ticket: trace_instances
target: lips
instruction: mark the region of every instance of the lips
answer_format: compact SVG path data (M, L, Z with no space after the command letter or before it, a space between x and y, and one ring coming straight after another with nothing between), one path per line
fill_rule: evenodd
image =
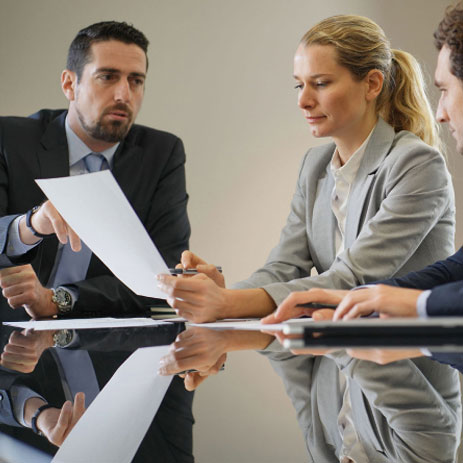
M312 116L306 115L305 117L308 122L311 123L316 123L321 121L325 119L325 116Z
M116 106L108 109L105 111L105 115L107 115L116 120L120 120L120 121L124 120L131 119L132 115L132 113L129 108L125 105L119 105L121 106Z

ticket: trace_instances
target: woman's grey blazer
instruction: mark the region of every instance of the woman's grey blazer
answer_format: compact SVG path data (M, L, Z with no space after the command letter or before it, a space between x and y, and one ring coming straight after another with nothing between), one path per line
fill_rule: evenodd
M310 149L304 158L289 215L278 245L272 250L266 264L248 279L235 285L235 289L262 287L278 305L290 292L305 290L315 287L350 288L377 280L405 274L448 256L454 252L454 195L449 174L442 156L408 131L397 132L380 118L367 147L348 199L345 236L345 250L336 258L335 237L336 220L331 209L331 198L334 182L329 165L336 145L332 144ZM286 352L272 352L275 342L265 353L282 379L296 409L312 462L338 462L341 442L337 419L343 401L339 391L339 370L343 371L348 381L355 428L371 462L452 462L458 444L461 425L460 399L457 372L426 358L406 360L383 366L351 358L343 352L321 357L294 356ZM319 274L309 277L313 267Z

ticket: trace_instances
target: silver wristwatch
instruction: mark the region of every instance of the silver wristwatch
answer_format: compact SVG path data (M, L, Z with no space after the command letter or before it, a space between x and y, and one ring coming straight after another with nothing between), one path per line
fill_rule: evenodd
M60 287L56 289L51 288L53 293L52 297L52 301L57 305L58 310L58 314L68 314L72 309L72 297L70 293L65 289Z
M54 346L63 348L68 346L71 342L72 341L74 336L72 331L65 329L64 329L56 331L53 335L53 338Z

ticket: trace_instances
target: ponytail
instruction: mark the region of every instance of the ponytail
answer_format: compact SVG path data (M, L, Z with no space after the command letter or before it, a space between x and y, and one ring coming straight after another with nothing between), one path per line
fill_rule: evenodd
M410 54L401 50L392 50L393 55L391 68L389 74L385 79L383 89L377 100L377 111L396 131L407 130L415 134L428 144L438 149L442 148L437 126L426 92L426 87L421 68L416 59Z

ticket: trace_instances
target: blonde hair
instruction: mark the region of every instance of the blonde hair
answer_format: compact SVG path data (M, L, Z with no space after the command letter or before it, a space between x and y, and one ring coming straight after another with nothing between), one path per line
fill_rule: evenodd
M326 19L314 26L302 37L301 42L304 46L317 45L331 45L336 49L339 64L347 68L357 80L362 80L372 68L381 71L384 77L383 88L376 101L376 112L391 125L395 131L408 130L421 138L424 142L441 150L442 144L439 135L439 129L434 117L426 92L426 87L420 65L412 55L400 50L392 50L383 30L373 21L365 17L352 15L337 15Z

